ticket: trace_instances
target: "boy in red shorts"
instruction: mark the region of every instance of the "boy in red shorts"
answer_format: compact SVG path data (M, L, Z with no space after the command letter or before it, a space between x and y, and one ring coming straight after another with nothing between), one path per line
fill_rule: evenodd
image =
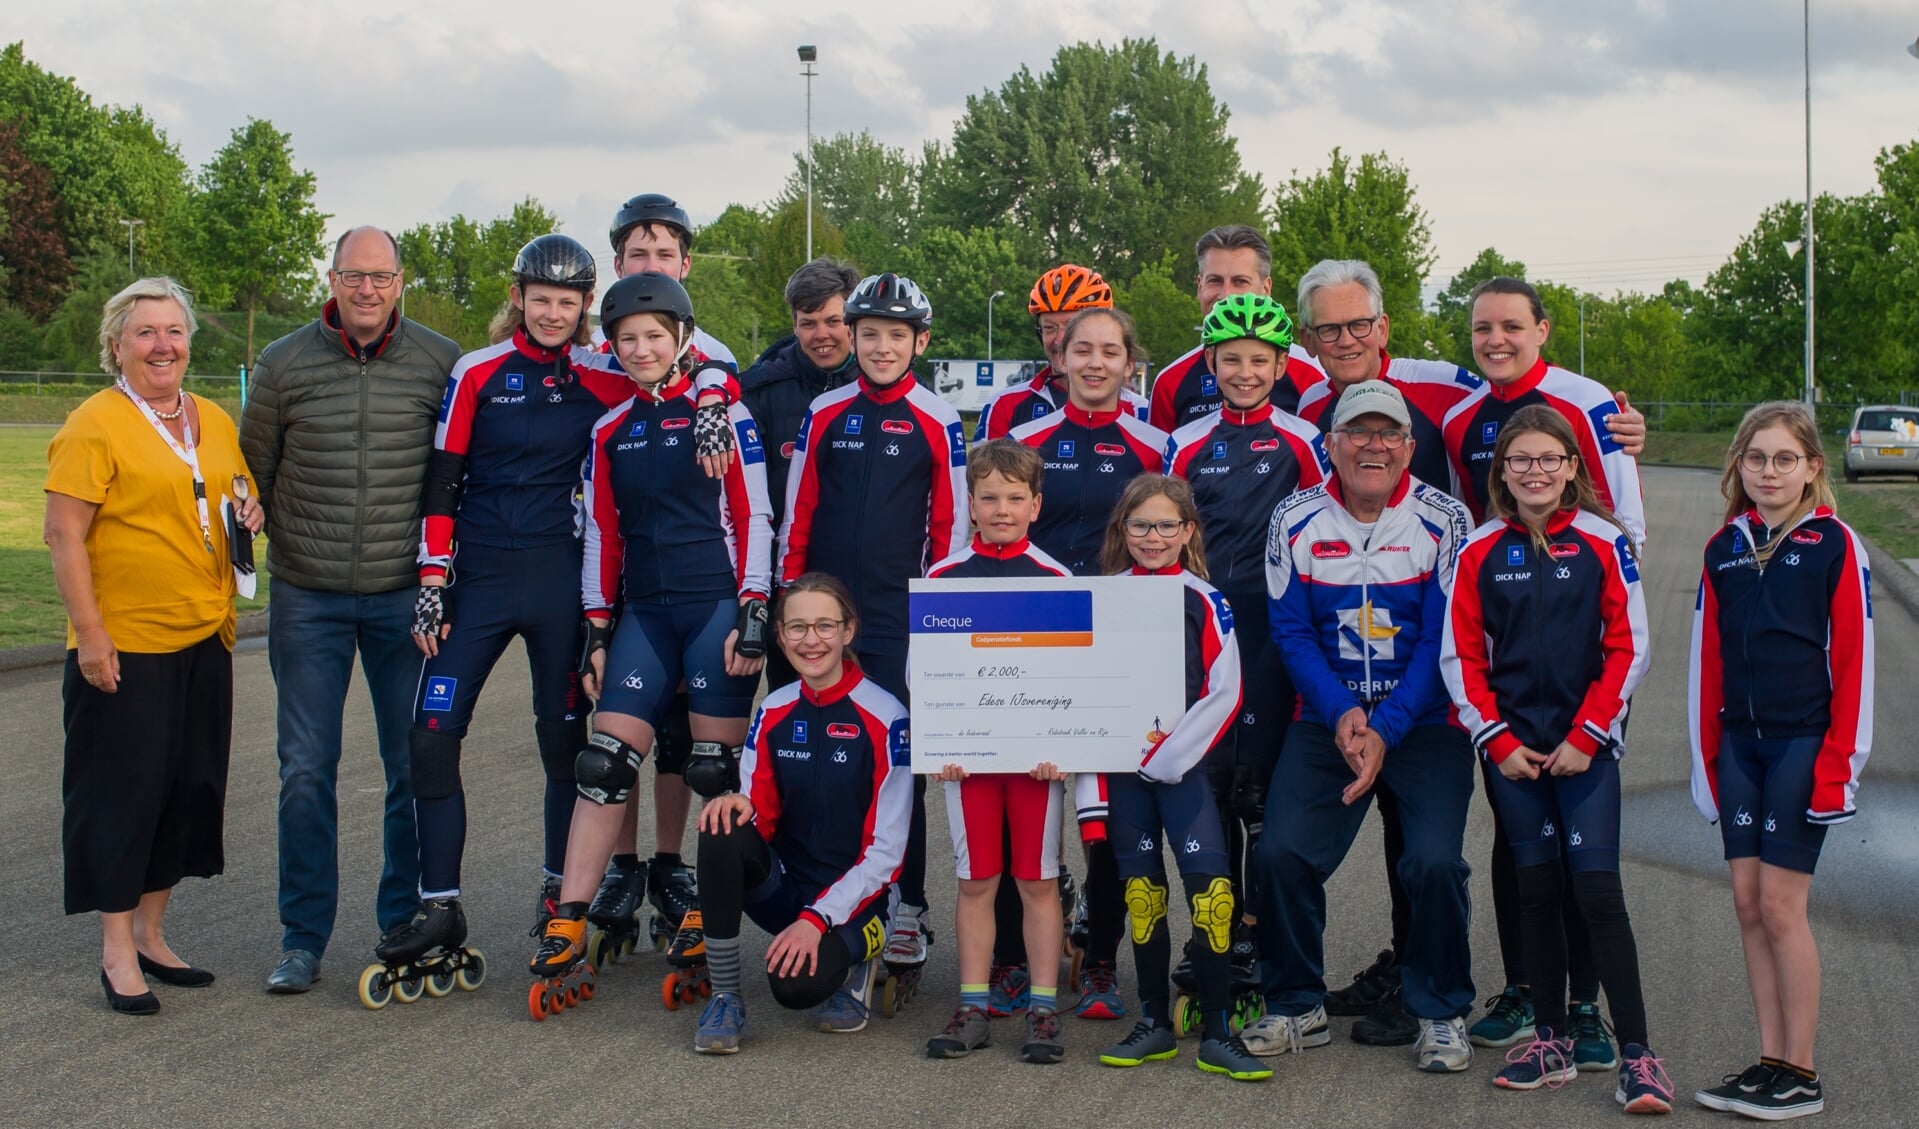
M990 1044L987 1004L995 935L994 900L1002 874L1010 873L1020 892L1027 952L1060 953L1063 926L1058 887L1063 776L1052 764L1039 764L1029 773L968 774L956 764L942 768L959 888L956 920L959 954L960 1004L943 1032L928 1041L929 1058L957 1058ZM968 547L930 568L928 578L986 578L1067 576L1067 569L1028 542L1028 530L1040 511L1043 462L1037 451L1007 438L981 444L968 456L967 477L969 508L976 531ZM1034 962L1026 1034L1019 1057L1034 1063L1057 1063L1064 1054L1057 1005L1058 959Z

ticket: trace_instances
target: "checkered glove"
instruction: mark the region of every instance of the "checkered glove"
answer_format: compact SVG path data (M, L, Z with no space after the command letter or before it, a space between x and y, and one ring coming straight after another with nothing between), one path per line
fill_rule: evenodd
M695 452L700 457L724 455L734 448L734 436L729 422L727 405L723 401L697 407L695 425Z
M414 607L412 633L417 636L438 638L444 621L444 587L423 585L419 589Z

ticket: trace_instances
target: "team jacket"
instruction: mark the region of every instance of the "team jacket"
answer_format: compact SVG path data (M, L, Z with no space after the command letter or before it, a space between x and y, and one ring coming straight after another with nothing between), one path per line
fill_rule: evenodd
M818 397L853 380L857 375L857 363L852 354L839 368L830 372L817 368L800 347L795 337L789 335L768 348L741 378L741 396L759 427L766 452L767 479L773 507L773 524L776 529L783 523L788 474L801 424L811 403Z
M1185 425L1172 435L1167 448L1167 473L1189 480L1201 516L1210 578L1224 590L1235 595L1262 592L1265 584L1264 556L1271 519L1280 502L1298 490L1318 485L1331 470L1320 436L1293 414L1275 409L1270 403L1245 414L1226 407Z
M1475 530L1459 553L1441 651L1441 670L1461 722L1481 753L1500 764L1521 745L1549 755L1563 740L1589 756L1621 756L1626 706L1650 662L1649 633L1644 597L1629 538L1617 526L1590 512L1566 509L1546 524L1547 551L1542 555L1522 521L1494 521Z
M1234 724L1243 697L1238 646L1233 637L1233 617L1227 601L1214 587L1190 572L1176 566L1151 574L1135 565L1130 575L1176 575L1184 583L1185 669L1186 709L1143 754L1138 772L1143 779L1158 783L1177 783L1214 749Z
M583 604L588 611L612 608L617 602L667 604L703 602L770 593L771 533L762 446L750 411L736 402L728 408L737 448L723 479L709 478L700 467L694 449L695 402L699 392L685 376L675 376L656 392L644 391L603 416L594 427L584 480L586 539L582 578Z
M1170 433L1203 416L1218 410L1223 402L1216 377L1210 370L1203 345L1190 351L1159 370L1152 386L1149 420L1155 427ZM1283 378L1275 383L1270 400L1280 411L1291 412L1297 407L1304 392L1327 378L1316 362L1297 344L1289 349Z
M1495 444L1500 426L1518 409L1529 404L1547 404L1565 418L1577 436L1580 457L1587 463L1602 501L1632 534L1635 544L1643 546L1647 529L1636 461L1622 450L1605 427L1605 416L1618 410L1611 393L1597 382L1556 366L1548 366L1542 358L1522 377L1502 387L1489 381L1467 394L1448 414L1442 424L1445 446L1453 462L1453 486L1477 520L1484 520Z
M1007 545L992 545L975 535L971 542L957 553L942 560L927 571L927 578L985 578L1072 576L1064 566L1037 548L1026 537Z
M887 893L901 868L912 807L907 711L892 695L864 677L849 657L842 680L822 693L797 682L768 694L752 724L741 757L740 778L754 810L754 825L785 869L805 889L817 891L800 914L823 932L849 921Z
M974 441L983 442L1007 436L1019 426L1058 410L1067 401L1064 376L1053 371L1050 366L1042 366L1030 381L1006 389L996 395L978 417ZM1124 385L1121 391L1121 406L1143 421L1149 419L1150 401Z
M509 339L463 356L456 364L447 385L429 464L418 562L421 577L448 575L458 542L508 549L565 543L580 536L580 514L576 496L587 438L598 418L633 394L633 385L609 358L575 346L559 352L540 347L520 329Z
M816 398L801 422L788 481L778 574L783 585L812 569L827 571L848 586L862 617L861 632L870 638L905 639L908 580L922 576L927 566L955 553L967 542L964 433L957 411L909 375L882 389L864 377Z
M1161 471L1168 436L1121 408L1092 414L1070 404L1061 410L1033 420L1015 430L1010 437L1038 451L1044 460L1043 505L1030 537L1075 574L1100 574L1099 557L1107 524L1126 484L1138 474Z
M1343 505L1337 478L1288 498L1274 515L1266 554L1271 632L1302 700L1302 716L1332 728L1350 708L1363 707L1390 750L1415 726L1442 724L1447 721L1447 694L1438 668L1441 639L1457 554L1470 529L1465 505L1407 474L1368 533Z
M1872 745L1874 654L1870 569L1862 540L1828 508L1821 505L1788 530L1768 533L1756 510L1737 517L1708 540L1697 601L1689 667L1689 724L1693 756L1692 792L1695 805L1710 821L1719 818L1717 764L1722 730L1756 738L1822 736L1807 819L1816 823L1839 823L1854 816L1856 786ZM1756 565L1753 545L1768 536L1786 536L1762 572Z
M1411 431L1416 447L1407 471L1420 481L1435 484L1450 484L1453 477L1452 464L1441 426L1449 412L1483 383L1477 376L1458 366L1438 361L1394 358L1381 350L1380 378L1398 389L1406 400L1411 418ZM1329 379L1311 387L1301 395L1296 413L1325 436L1330 430L1341 390Z

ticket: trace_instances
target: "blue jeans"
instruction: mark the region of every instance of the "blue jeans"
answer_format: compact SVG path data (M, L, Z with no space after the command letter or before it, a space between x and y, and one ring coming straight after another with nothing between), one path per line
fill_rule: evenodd
M277 727L281 782L278 812L280 903L284 950L302 949L323 955L335 923L339 890L337 774L342 748L343 715L356 647L368 682L386 780L383 863L375 915L382 932L407 920L418 906L419 855L408 769L413 698L424 660L410 634L415 590L407 588L369 596L309 589L276 579L272 588L268 656L278 689Z
M1371 804L1372 792L1349 806L1340 797L1354 775L1336 749L1330 729L1299 720L1290 726L1269 790L1264 829L1253 854L1263 989L1269 1014L1303 1015L1325 1000L1323 936L1326 920L1325 884L1347 854ZM1461 852L1473 781L1473 753L1465 733L1450 726L1415 727L1386 757L1374 791L1390 791L1399 805L1406 846L1397 868L1411 902L1410 934L1401 972L1403 1010L1416 1017L1438 1019L1464 1016L1474 1001L1469 944L1468 867Z

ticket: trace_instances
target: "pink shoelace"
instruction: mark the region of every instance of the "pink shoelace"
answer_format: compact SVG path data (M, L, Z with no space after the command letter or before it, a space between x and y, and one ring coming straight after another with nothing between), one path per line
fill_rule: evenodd
M1626 1059L1626 1065L1634 1082L1650 1089L1661 1098L1669 1102L1673 1096L1673 1086L1663 1066L1663 1060L1646 1053L1638 1058Z
M1550 1077L1553 1072L1548 1068L1547 1057L1550 1053L1558 1058L1561 1070L1569 1069L1571 1065L1572 1044L1570 1040L1541 1039L1536 1036L1523 1046L1510 1049L1506 1056L1507 1062L1516 1065L1536 1059L1541 1075L1546 1078L1545 1085L1550 1089L1557 1089L1567 1084L1567 1079Z

